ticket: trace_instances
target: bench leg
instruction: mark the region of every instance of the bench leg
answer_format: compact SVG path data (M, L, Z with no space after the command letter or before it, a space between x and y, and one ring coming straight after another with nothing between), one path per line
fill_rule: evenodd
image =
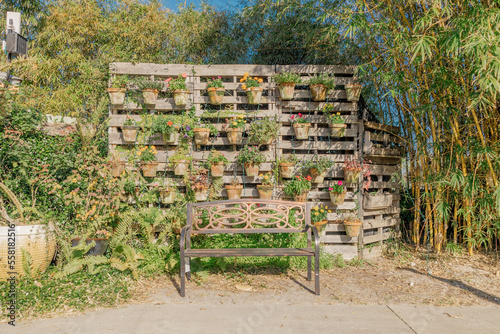
M319 254L316 254L315 257L315 291L316 295L320 295L320 288L319 275L319 271L320 263Z
M185 295L185 257L181 253L180 260L180 293L181 297L184 297ZM180 250L182 251L182 249ZM184 252L180 252L182 253Z
M187 257L186 260L186 266L185 264L186 270L186 276L187 280L191 281L191 274L190 263L191 258L189 257Z
M307 280L310 281L311 281L312 277L311 279L311 263L312 261L311 256L307 256Z

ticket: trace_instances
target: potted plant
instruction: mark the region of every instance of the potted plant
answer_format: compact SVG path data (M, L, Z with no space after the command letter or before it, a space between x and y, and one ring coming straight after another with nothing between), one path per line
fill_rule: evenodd
M186 80L187 74L182 72L176 79L168 78L165 81L167 84L174 97L174 102L176 106L183 107L187 105L189 96L189 91L187 88Z
M311 181L311 176L303 177L298 175L294 178L293 178L285 183L283 191L287 195L294 198L295 201L304 202L307 200L307 197L312 186Z
M82 239L84 238L75 238L71 239L71 243L72 247L76 247L83 243L87 246L92 245L90 249L85 254L85 256L100 256L104 255L109 243L109 237L111 233L105 229L101 229L94 232L94 237L86 237L84 242Z
M155 177L159 163L156 160L156 156L157 152L155 146L154 145L150 146L145 146L139 149L138 154L139 160L141 164L142 173L144 177Z
M111 80L110 84L110 88L107 89L110 99L111 104L114 105L122 105L124 104L125 96L127 89L127 84L129 80L128 76L116 76Z
M168 164L174 168L174 175L179 176L184 176L188 172L190 164L193 158L192 157L189 153L186 148L182 147L179 147L172 157L171 157Z
M143 78L136 80L137 86L142 92L144 103L146 105L156 106L157 97L160 90L164 88L164 83L157 81L150 80Z
M228 199L232 200L236 199L240 199L243 187L238 181L236 177L234 177L231 182L231 184L226 184L225 186L227 194Z
M245 146L239 153L236 159L239 163L244 165L245 174L248 176L254 177L259 174L259 170L260 164L265 162L266 158L264 154L260 152L258 146Z
M326 104L323 109L323 112L325 115L329 124L331 135L331 136L336 137L342 137L345 135L345 131L347 126L344 119L340 114L340 112L334 113L333 106L332 104Z
M345 87L347 98L347 100L353 102L357 102L359 99L363 85L355 83L353 84L346 84Z
M334 205L342 205L344 202L346 194L347 191L345 186L343 186L343 181L339 181L331 187L328 188L329 193L330 195L331 203Z
M130 143L134 143L136 140L139 127L134 119L129 116L131 115L127 115L126 118L125 122L122 124L121 128L124 142Z
M208 197L209 184L208 179L208 171L205 169L199 169L195 174L190 175L188 183L190 188L194 193L196 201L206 201Z
M381 192L374 191L376 192L365 192L363 195L363 208L369 210L373 210L384 209L392 205L393 199L393 194L388 192Z
M307 172L312 178L312 183L322 183L327 172L329 168L331 168L334 164L334 162L325 157L321 156L315 155L312 159L304 162L303 169L307 171Z
M289 154L291 155L282 156L282 158L278 160L279 167L279 171L282 178L292 178L295 170L295 166L298 161L298 157L294 154Z
M295 134L296 139L299 140L307 140L309 136L309 130L311 125L308 119L304 117L301 113L298 113L298 115L291 115L290 117Z
M222 104L225 91L221 76L218 76L217 79L213 78L212 79L207 81L207 87L206 85L208 95L209 97L210 104L214 105L218 105Z
M259 145L270 145L277 136L280 125L276 118L266 117L262 118L258 118L250 123L249 132L249 136L248 140L250 144Z
M347 218L343 221L344 226L347 236L351 237L351 238L359 236L358 235L362 224L361 220L353 215L352 215Z
M112 172L112 176L116 178L117 177L121 176L121 175L124 171L126 166L126 162L125 161L113 160L111 163Z
M274 182L272 174L270 172L263 175L258 175L261 177L262 183L261 185L257 185L257 189L259 194L259 198L262 199L271 199L272 197L273 192L274 188Z
M274 80L278 85L279 92L282 100L292 100L294 96L294 89L296 85L302 82L300 74L288 72L283 73L279 73L273 76Z
M214 150L212 150L207 159L207 163L210 167L211 171L211 176L216 177L222 177L224 173L225 166L229 163L228 159L226 158L224 154L218 151Z
M359 183L360 174L363 173L363 179L366 179L363 183L363 189L368 190L371 183L371 171L369 163L370 161L361 163L353 159L352 160L346 159L343 166L344 176L345 181L351 183Z
M126 198L126 202L129 204L134 204L136 203L136 199L138 196L140 189L133 180L129 179L127 179L123 185L123 190L125 194Z
M178 139L178 128L175 126L173 121L169 118L165 116L159 116L156 120L151 129L154 133L158 133L162 135L163 141L167 144L174 144Z
M334 88L334 76L329 76L326 72L321 74L312 76L310 79L309 85L313 101L325 101L326 97L327 90L330 90Z
M242 142L242 135L245 128L245 124L246 124L244 117L242 114L238 115L238 116L231 119L226 119L226 124L225 126L228 140L229 144L234 145L240 145Z
M167 179L166 182L162 180L162 184L161 185L157 184L155 184L155 188L156 188L158 192L158 196L160 200L163 204L170 204L174 202L177 189L176 185L174 181L170 179Z
M319 234L323 235L326 231L324 228L328 222L327 217L328 213L331 213L331 210L328 210L322 205L318 206L316 206L311 208L311 223L315 226L317 227L318 231Z
M253 105L259 105L261 101L262 93L263 90L260 84L263 83L263 79L257 77L251 78L247 71L239 81L243 83L241 88L246 91L247 98L248 100L248 104Z

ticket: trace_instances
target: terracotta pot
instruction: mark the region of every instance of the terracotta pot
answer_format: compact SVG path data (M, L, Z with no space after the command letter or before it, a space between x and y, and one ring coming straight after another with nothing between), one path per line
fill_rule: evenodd
M198 190L195 191L195 200L199 202L204 201L206 201L208 197L208 193L209 187Z
M210 133L210 129L206 128L194 128L194 134L195 144L198 145L207 145Z
M352 237L356 237L359 233L362 222L358 220L354 221L345 221L344 224L345 230L347 235L352 238Z
M384 209L392 205L393 199L393 195L390 193L386 193L371 195L372 194L365 193L363 196L363 208L367 210L371 210Z
M175 105L180 107L185 106L187 105L189 96L189 90L175 90L173 91L174 101Z
M219 162L221 163L211 165L211 176L216 177L221 177L223 176L225 167L223 162Z
M155 106L156 104L157 98L159 91L156 89L143 89L142 92L144 103L146 105L151 105Z
M259 164L249 163L244 163L244 167L246 176L254 177L258 175L260 166Z
M344 169L343 167L345 181L349 183L358 183L359 181L360 171L346 170L345 166Z
M174 144L177 142L179 133L176 131L173 132L165 134L162 135L163 141L167 144Z
M328 222L328 220L323 220L318 222L312 223L315 227L316 225L319 234L321 235L325 234L322 232L326 232L325 227Z
M236 199L240 199L243 187L242 185L225 185L226 190L228 199L232 200Z
M123 88L109 88L107 89L110 99L112 105L124 105L125 95L127 89Z
M342 137L345 135L345 131L347 127L347 125L345 124L329 124L331 135L331 136L336 137Z
M137 126L129 126L123 125L121 126L123 137L124 142L130 143L134 143L136 140L139 127Z
M310 168L309 170L309 174L312 178L312 183L323 183L325 177L327 172L327 170L326 170L321 173L320 174L316 168Z
M346 84L345 87L347 98L348 101L355 102L359 101L359 99L361 92L363 86L359 84Z
M259 87L251 87L246 89L246 93L248 101L248 104L253 105L259 105L261 101L263 88Z
M155 177L156 175L157 170L158 166L159 163L156 161L149 161L151 162L142 163L141 165L142 173L144 177Z
M219 88L211 87L207 89L207 90L209 98L210 104L214 105L218 105L222 104L225 91L225 88Z
M313 101L324 101L326 98L326 94L327 88L325 85L321 84L313 84L315 85L310 85L311 96L312 96Z
M342 205L344 202L346 194L346 192L340 193L332 192L328 193L330 194L331 203L334 205Z
M271 199L273 194L274 186L270 185L257 185L257 189L259 194L259 198L262 199Z
M87 245L93 242L91 241L95 241L95 246L90 249L85 255L88 256L103 256L108 246L109 240L106 238L88 238L84 241ZM77 246L82 238L76 238L71 240L72 246L73 247Z
M240 145L242 142L242 138L243 130L238 128L229 128L227 130L226 128L227 137L230 145Z
M295 123L294 122L293 127L295 134L295 136L297 140L307 140L309 137L309 131L311 124L309 123Z
M309 193L309 191L305 192L299 195L295 195L294 198L295 201L301 202L305 202L307 201L307 197Z
M125 168L126 164L126 162L122 161L116 161L112 163L112 176L114 177L118 177L121 175Z
M176 188L172 188L164 187L158 189L160 199L163 204L170 204L174 202L175 198Z
M174 166L174 175L179 176L184 176L187 172L189 168L190 162L187 160L180 160L176 162Z
M279 89L280 95L282 100L286 101L287 100L292 100L294 96L295 83L280 83L278 87Z
M282 177L283 178L292 178L294 173L295 167L295 163L280 163L279 166L280 170L280 174Z

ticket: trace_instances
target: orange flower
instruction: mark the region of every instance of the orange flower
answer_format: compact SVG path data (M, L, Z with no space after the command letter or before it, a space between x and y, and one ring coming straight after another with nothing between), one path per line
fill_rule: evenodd
M261 78L259 78L258 81L259 83L263 83L263 79Z
M243 89L245 90L247 88L245 83L244 85L243 83L242 88Z
M168 121L167 124L168 126L172 126L173 122L172 121Z

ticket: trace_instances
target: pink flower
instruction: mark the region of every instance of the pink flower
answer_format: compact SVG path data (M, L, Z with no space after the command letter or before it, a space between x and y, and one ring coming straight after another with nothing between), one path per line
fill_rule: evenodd
M295 115L291 115L291 116L292 121L295 117Z
M185 78L187 77L187 74L186 73L182 73L182 77Z
M171 81L173 79L170 77L166 79L165 78L165 82L167 82L167 83Z
M338 185L342 185L344 183L342 181L338 181Z
M218 76L218 79L221 79L221 76Z
M333 191L333 188L329 187L329 191Z
M301 119L302 115L300 112L298 115Z

